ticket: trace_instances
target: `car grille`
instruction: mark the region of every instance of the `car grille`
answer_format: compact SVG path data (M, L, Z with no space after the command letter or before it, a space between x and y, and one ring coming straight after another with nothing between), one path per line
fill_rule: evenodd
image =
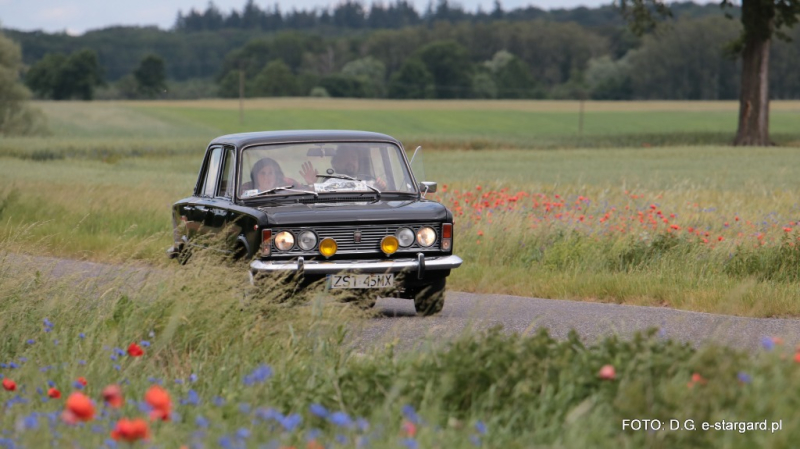
M325 238L333 238L337 244L337 255L356 254L381 254L380 241L386 236L395 234L397 230L403 227L408 227L415 232L422 227L427 226L433 228L436 233L436 241L430 247L424 248L416 242L407 248L400 247L396 253L440 251L441 223L416 223L409 224L366 225L362 226L347 225L343 226L318 226L298 228L273 228L273 236L282 231L288 231L293 232L296 242L301 232L311 230L317 234L318 240L317 246L308 251L303 250L296 245L289 251L278 251L273 242L272 250L274 255L318 255L318 242ZM355 243L355 231L361 232L361 243Z

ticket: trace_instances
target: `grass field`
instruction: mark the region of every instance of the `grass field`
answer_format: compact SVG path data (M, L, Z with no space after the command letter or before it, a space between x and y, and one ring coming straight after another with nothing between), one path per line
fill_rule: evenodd
M800 316L794 297L800 279L792 274L794 259L784 257L800 216L794 196L800 183L792 168L799 165L800 155L795 147L743 148L713 146L624 146L630 136L642 131L667 136L682 127L719 132L734 127L735 103L684 104L677 102L587 103L586 134L603 135L622 146L614 148L435 150L425 152L426 176L444 186L437 198L458 211L456 250L467 262L451 276L451 289L669 306L693 310L760 316ZM49 137L0 141L2 187L0 191L0 233L13 241L36 243L31 251L117 263L132 259L163 264L163 251L170 243L169 206L191 192L206 142L220 133L251 129L334 127L386 130L397 135L418 134L403 141L410 149L427 140L445 142L482 140L488 146L502 146L511 129L533 142L539 134L555 140L574 138L567 129L568 116L574 126L574 102L489 102L480 111L481 102L412 102L308 100L248 100L247 123L239 125L236 101L91 103L43 103L54 134ZM773 129L789 132L800 111L799 102L774 102ZM561 205L552 214L540 208L547 200ZM599 218L613 211L617 229ZM621 219L640 224L638 228L620 224ZM588 126L591 121L607 123L605 127Z
M559 342L546 335L471 334L408 353L388 347L358 353L344 342L363 321L363 313L315 291L282 303L264 287L248 287L243 271L200 254L186 267L166 262L163 250L171 244L169 207L192 190L207 141L224 132L258 129L336 127L385 131L402 138L408 149L424 143L426 178L440 182L436 197L456 213L455 250L466 262L449 279L451 289L660 306L750 316L800 316L797 293L800 288L800 210L796 196L800 102L773 103L773 129L781 146L766 148L726 148L735 126L735 103L587 103L584 134L577 136L577 102L405 102L278 99L247 101L246 122L239 125L236 101L92 103L42 103L53 133L50 137L0 140L0 345L0 378L3 382L0 447L153 447L386 448L671 447L790 448L800 436L800 417L792 394L800 385L800 354L766 335L757 354L721 347L691 348L651 333L623 342L613 337L588 347L574 337ZM102 282L24 269L6 253L41 254L122 264L120 277ZM623 429L624 419L661 419L662 431ZM158 266L163 276L135 277L138 265ZM124 400L121 404L102 394L107 385L117 385ZM703 431L702 424L738 423L728 430ZM120 419L138 419L149 435L133 430ZM696 429L667 430L673 419ZM763 431L745 423L765 422ZM79 412L86 422L71 424ZM155 384L164 390L146 395Z

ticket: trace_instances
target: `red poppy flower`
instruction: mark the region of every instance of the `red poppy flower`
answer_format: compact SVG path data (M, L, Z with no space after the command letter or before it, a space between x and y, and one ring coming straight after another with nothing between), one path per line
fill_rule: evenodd
M87 381L84 377L78 377L77 380L77 382L81 384L82 386L86 386L88 382Z
M88 397L79 392L73 392L68 398L66 402L66 411L70 412L77 420L86 421L92 420L95 412L94 405Z
M144 351L139 345L135 343L131 343L128 348L127 351L128 355L132 357L139 357L143 355Z
M417 432L417 430L416 426L413 422L409 421L404 421L402 425L402 429L406 435L406 436L410 438L414 438Z
M119 408L123 405L124 401L121 388L118 385L114 384L108 386L103 389L102 394L104 401L111 407L115 408Z
M168 392L159 386L157 385L152 385L145 394L145 400L153 409L150 415L152 421L153 420L160 419L168 422L171 411L171 399Z
M141 418L130 420L123 418L116 423L115 429L111 431L111 437L115 440L122 440L132 442L142 439L149 439L149 429L148 424Z
M602 367L599 371L598 375L600 379L607 380L614 380L616 376L615 369L613 365L607 364Z
M4 378L2 382L2 384L3 388L7 391L15 391L16 389L16 383L12 380L8 378Z
M796 363L800 363L800 351L796 352L795 357L794 355L794 360Z
M58 399L61 397L61 393L58 389L54 388L50 388L47 393L49 398Z

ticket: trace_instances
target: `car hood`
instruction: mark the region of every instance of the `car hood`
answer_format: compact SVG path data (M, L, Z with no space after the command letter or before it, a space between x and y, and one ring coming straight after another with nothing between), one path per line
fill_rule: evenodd
M408 200L404 201L384 201L362 202L295 204L283 204L257 207L266 214L269 225L325 225L338 224L382 222L386 223L434 221L444 221L448 216L446 208L439 203L432 201Z

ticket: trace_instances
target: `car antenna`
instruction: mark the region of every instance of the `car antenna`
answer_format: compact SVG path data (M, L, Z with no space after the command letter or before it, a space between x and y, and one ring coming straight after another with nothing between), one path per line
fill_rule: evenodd
M413 163L413 161L415 157L419 150L423 149L422 148L421 146L418 146L415 150L410 161L409 160L409 164Z

